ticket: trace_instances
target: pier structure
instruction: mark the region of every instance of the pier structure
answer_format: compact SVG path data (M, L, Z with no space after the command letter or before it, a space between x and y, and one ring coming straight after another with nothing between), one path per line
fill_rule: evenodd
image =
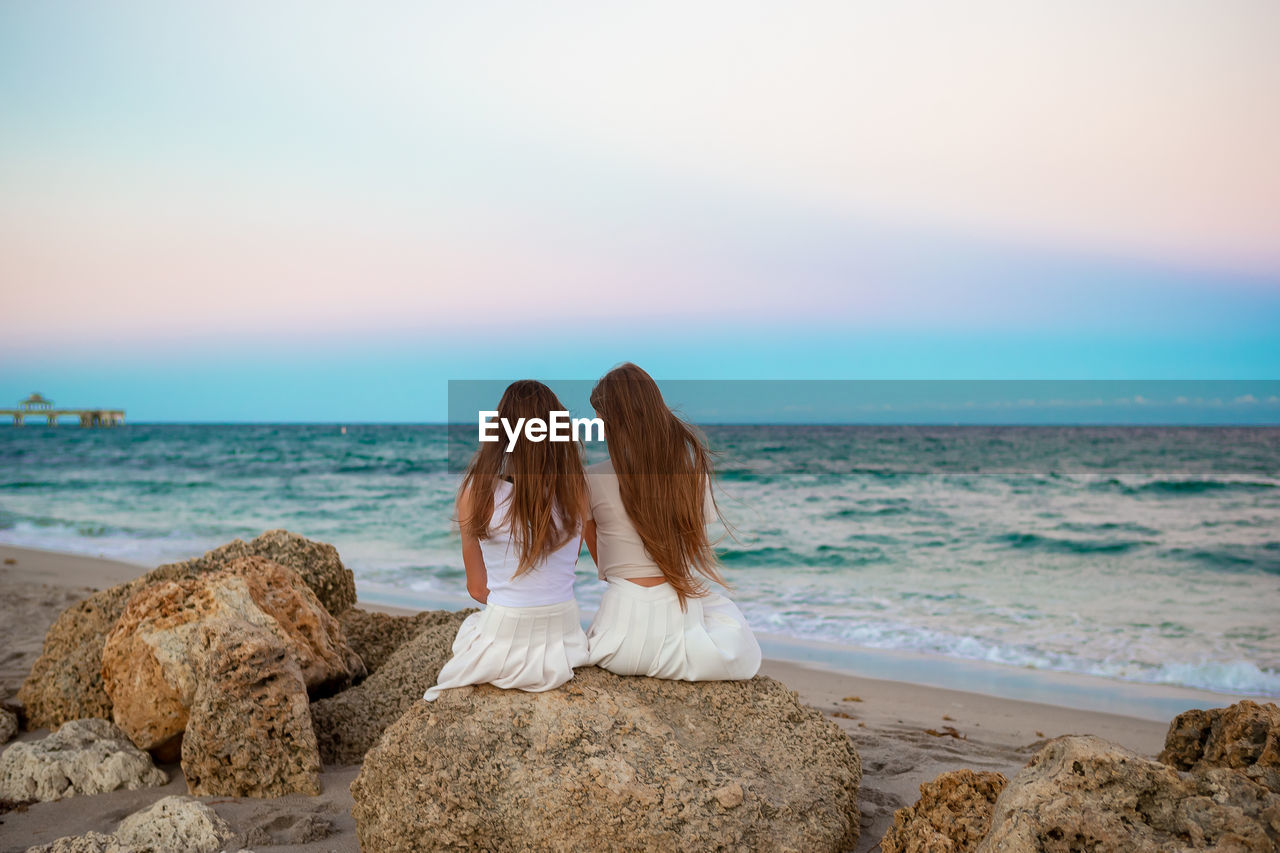
M57 427L59 417L78 417L81 427L111 427L123 424L125 412L121 409L86 408L82 409L59 409L54 407L53 402L36 392L20 403L18 408L10 409L0 409L0 417L7 416L12 417L14 426L21 427L28 418L44 419L49 427Z

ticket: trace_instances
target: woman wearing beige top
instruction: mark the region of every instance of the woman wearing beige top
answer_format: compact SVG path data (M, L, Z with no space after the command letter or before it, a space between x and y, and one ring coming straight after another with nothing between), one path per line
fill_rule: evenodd
M588 634L589 662L619 674L686 680L732 680L752 678L761 664L761 648L735 603L708 588L700 577L724 585L705 526L719 515L711 492L712 474L710 455L697 433L667 407L654 380L640 368L627 362L605 375L592 390L591 403L602 421L611 458L587 468L588 511L583 533L602 580L609 581Z

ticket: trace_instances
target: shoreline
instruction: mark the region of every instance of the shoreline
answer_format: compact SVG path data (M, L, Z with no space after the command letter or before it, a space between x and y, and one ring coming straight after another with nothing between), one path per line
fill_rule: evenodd
M1158 719L995 695L835 669L807 644L799 644L807 659L787 659L770 644L760 672L795 690L801 702L818 711L851 737L862 758L864 775L861 795L862 833L856 851L872 851L892 821L894 811L917 801L919 785L946 771L964 768L999 771L1012 778L1044 740L1066 734L1094 734L1121 744L1143 755L1153 756L1161 750L1172 714ZM44 632L64 608L98 590L129 580L150 569L135 563L0 544L0 643L8 652L0 661L0 700L11 701L43 646ZM110 832L120 815L146 806L165 795L186 793L180 767L165 766L174 778L167 786L36 804L24 811L5 813L0 829L0 853L91 830ZM348 788L360 766L327 766L322 773L323 794L311 798L295 795L267 800L244 798L202 798L233 824L323 809L335 832L317 841L270 848L307 852L358 850ZM388 600L374 590L360 588L356 607L405 616L421 609ZM1197 707L1219 707L1231 704L1230 697L1206 694L1216 700ZM46 730L20 731L18 741L44 737ZM894 657L878 657L896 666Z
M1224 707L1244 699L1266 702L1278 699L1256 694L1220 692L1178 685L1112 679L1090 674L1025 667L904 650L846 646L830 642L756 631L766 660L831 674L967 693L987 697L1164 722L1190 708ZM65 586L81 586L86 576L98 578L103 588L132 579L155 566L78 553L0 543L0 559L25 555L24 563L41 565L41 571L52 572L44 582ZM398 615L411 615L422 610L438 609L457 610L478 605L466 596L425 595L357 580L358 606ZM584 628L595 611L582 608ZM41 581L33 574L26 580Z

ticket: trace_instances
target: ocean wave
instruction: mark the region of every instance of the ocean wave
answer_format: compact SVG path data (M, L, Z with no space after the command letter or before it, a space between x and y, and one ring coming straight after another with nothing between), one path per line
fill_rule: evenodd
M1003 643L984 638L892 621L822 619L814 615L807 619L798 610L765 610L747 607L748 620L759 630L852 647L911 652L1018 667L1077 674L1137 683L1170 685L1218 692L1280 698L1280 672L1245 660L1225 661L1201 660L1193 662L1168 661L1159 663L1129 659L1091 657L1086 653L1071 653L1041 648L1033 644Z
M1280 488L1280 484L1271 481L1232 479L1157 479L1141 483L1127 483L1115 478L1090 483L1089 488L1093 491L1113 492L1133 496L1149 495L1180 496L1202 495L1207 493L1240 492L1250 493L1265 492Z
M1247 571L1258 571L1270 574L1280 574L1280 540L1255 544L1226 544L1196 548L1171 548L1165 552L1167 556L1196 563L1214 570L1234 572Z
M1055 538L1032 533L1010 533L995 537L992 541L1016 549L1038 550L1056 553L1081 555L1096 554L1123 554L1155 543L1144 540L1127 540L1107 539L1085 540Z
M768 547L745 549L723 549L718 552L720 562L727 567L752 568L847 568L883 562L887 559L878 548L843 548L835 546L823 545L817 547L813 553L804 553L783 547Z

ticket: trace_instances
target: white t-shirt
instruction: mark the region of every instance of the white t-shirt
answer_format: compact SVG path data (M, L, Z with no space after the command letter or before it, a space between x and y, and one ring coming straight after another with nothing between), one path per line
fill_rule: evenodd
M494 509L489 538L480 540L487 575L488 603L502 606L529 607L560 603L574 599L573 587L576 564L581 544L581 535L575 535L565 544L519 576L513 578L518 564L518 554L511 539L506 517L513 485L504 480L499 480L494 491Z

